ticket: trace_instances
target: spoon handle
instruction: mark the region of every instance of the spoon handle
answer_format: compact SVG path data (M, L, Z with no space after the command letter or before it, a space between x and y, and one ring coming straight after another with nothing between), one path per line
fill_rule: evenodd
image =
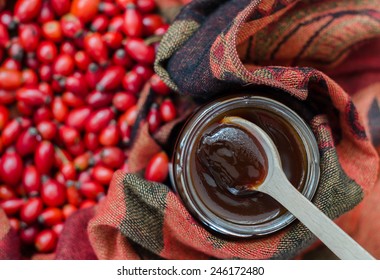
M314 205L297 190L293 187L281 170L275 170L271 182L267 185L259 190L266 193L274 198L286 208L300 221L332 251L337 256L341 259L350 260L374 260L374 258L355 241Z

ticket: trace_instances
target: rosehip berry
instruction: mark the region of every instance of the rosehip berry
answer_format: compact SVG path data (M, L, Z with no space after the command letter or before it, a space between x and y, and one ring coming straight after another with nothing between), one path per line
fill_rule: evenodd
M114 173L112 169L106 167L101 165L96 165L92 170L92 176L95 180L101 184L105 185L109 185L109 184L111 181L113 174Z
M143 81L142 77L135 72L134 71L130 71L124 75L122 82L123 88L127 91L128 91L136 95L140 92L143 86L144 81Z
M48 179L42 184L41 191L41 197L44 203L48 206L52 207L56 207L60 206L64 204L66 200L66 191L65 186L64 186L55 180L53 179Z
M139 10L144 13L149 13L153 11L156 7L155 0L137 0L136 2Z
M161 152L152 157L147 166L145 172L145 179L149 180L150 181L159 182L161 183L165 181L168 175L168 167L169 161L168 157L165 152Z
M68 107L65 104L62 99L62 97L56 96L53 100L51 105L52 109L52 112L55 119L56 120L59 122L64 122L66 119L68 115L69 111Z
M71 5L70 0L51 0L51 4L54 11L58 16L62 16L68 13L70 10Z
M124 112L137 103L137 99L135 95L129 92L117 92L113 97L113 98L112 102L114 107L119 111Z
M40 174L49 174L50 171L53 166L54 162L54 147L52 143L48 141L43 141L41 142L40 142L36 149L36 151L34 157L34 161L37 169Z
M52 230L50 229L45 229L38 233L35 239L35 246L38 252L44 253L48 253L54 251L56 247L58 238L56 233Z
M116 50L112 58L112 62L116 65L122 66L126 69L130 69L133 64L133 63L130 57L129 57L124 49L119 49L117 50Z
M95 63L91 63L88 68L85 75L86 80L89 87L93 89L95 88L97 84L100 80L102 76L102 72L103 72L100 67L96 64Z
M41 185L40 174L37 169L34 165L29 165L25 167L22 178L22 185L26 193L30 196L36 196L40 191Z
M56 59L53 65L53 73L57 75L66 76L70 76L73 72L75 68L75 64L74 60L71 55L65 54L60 54Z
M17 89L21 87L23 83L22 77L22 73L20 71L16 70L11 70L3 68L0 68L0 88L6 90L12 90Z
M19 155L24 156L34 153L39 143L40 137L36 128L32 127L31 127L21 133L17 140L16 145L16 150Z
M60 23L63 35L67 37L68 38L74 38L78 37L82 34L83 30L83 25L81 21L75 16L71 14L67 14L61 18Z
M91 151L95 151L99 146L99 144L98 135L94 133L86 133L84 137L84 143L87 149Z
M131 3L126 6L126 9L124 15L124 32L127 36L132 37L141 37L143 32L143 28L142 17L140 13L136 8L136 6L132 3Z
M63 223L59 223L53 226L52 229L57 235L58 236L60 236L62 232L64 227L64 223L62 222Z
M37 17L40 11L42 5L42 1L40 0L18 0L15 5L14 10L15 19L18 21L23 23L31 21L36 17Z
M29 24L24 24L19 27L19 33L20 43L23 48L26 52L33 52L37 49L39 42L41 34L41 30L39 26L36 24L33 23Z
M88 121L86 125L86 131L96 133L102 130L103 128L107 126L110 121L114 118L115 114L113 110L109 108L103 108L105 109L100 109L92 113L88 120Z
M114 49L121 47L122 43L123 37L120 32L114 31L109 31L102 36L103 40L109 48Z
M107 64L108 58L108 52L107 47L102 39L101 35L98 33L89 33L84 39L84 47L86 51L90 56L93 60L102 65L103 65Z
M8 117L4 115L3 115L1 120L0 121L2 122L0 125L5 127L4 128L1 135L1 137L2 143L5 147L10 145L15 142L19 135L21 134L22 130L21 122L19 118L14 119L9 122L4 126L5 122L5 121Z
M66 189L67 200L69 204L75 206L75 207L79 207L79 206L82 201L82 197L79 191L75 185L69 185Z
M40 12L38 16L38 22L41 23L45 23L49 21L54 20L55 16L51 3L51 1L44 1L43 0L42 5Z
M100 132L99 137L99 142L104 146L116 146L118 143L120 139L120 134L117 124L116 126L116 121L111 121L111 123Z
M89 199L94 199L95 201L99 195L104 193L104 187L100 184L96 182L86 182L81 184L80 183L79 189L80 193L85 197Z
M58 208L54 207L49 207L42 211L38 217L38 222L43 225L49 227L51 227L62 222L64 218L64 216L62 210Z
M158 106L155 102L151 107L147 116L147 120L149 128L149 132L152 134L156 132L160 126L162 121L158 107Z
M100 0L74 0L71 5L71 9L70 12L79 18L82 22L86 23L94 19L98 12L98 8L99 6Z
M0 200L8 200L14 198L16 198L16 194L12 188L6 185L0 185Z
M167 95L171 92L171 90L160 78L157 74L154 74L150 79L150 83L151 87L157 94L166 96Z
M43 63L45 64L49 64L53 62L57 56L58 51L56 46L53 42L49 41L44 41L39 44L39 45L36 52L38 60Z
M11 186L15 186L21 181L23 169L23 163L21 158L19 154L11 150L10 150L5 153L2 156L0 160L0 177L3 182Z
M112 18L108 25L108 30L111 31L123 32L124 26L124 20L123 16L119 15Z
M51 121L46 120L39 122L37 126L37 129L43 140L53 140L57 134L57 124Z
M153 47L149 45L146 44L143 39L139 38L128 38L126 41L125 45L125 49L132 59L133 59L140 63L144 64L151 65L154 63L155 57L155 51Z
M37 198L29 198L29 200L25 202L20 210L20 219L27 224L31 224L35 222L42 211L43 209L43 203L41 199L36 197Z
M90 30L93 32L104 33L107 29L109 22L109 21L108 17L102 14L98 15L97 15L91 23Z
M0 203L0 208L2 208L8 217L9 216L14 215L18 213L23 205L24 204L24 200L19 198L13 198L8 200L2 201Z
M36 238L40 230L39 229L36 225L32 225L24 228L21 228L20 233L20 239L23 244L29 245L34 244Z
M49 41L52 41L56 43L61 42L63 38L63 35L60 22L58 21L53 20L45 23L42 26L42 34L45 39Z
M124 69L120 66L115 65L117 66L111 66L107 68L99 82L95 88L99 91L108 91L116 89L121 83L121 81L125 73Z
M163 121L168 122L169 122L175 119L177 114L176 111L176 109L173 103L170 99L166 99L161 103L160 108L160 114Z
M75 54L74 58L75 64L77 68L83 71L87 70L91 62L91 60L87 53L86 53L83 51L77 51Z
M106 147L102 149L101 154L101 160L103 164L110 168L117 169L121 167L123 165L125 158L123 151L118 147Z
M88 104L91 108L96 109L107 107L108 107L111 105L113 97L113 94L111 93L102 92L98 91L94 91L87 95L86 100L87 106Z

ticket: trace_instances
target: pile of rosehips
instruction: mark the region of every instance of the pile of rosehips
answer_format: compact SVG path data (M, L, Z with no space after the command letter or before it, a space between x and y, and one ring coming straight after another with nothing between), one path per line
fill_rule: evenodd
M176 118L176 109L171 98L171 91L152 70L158 38L165 33L168 26L157 12L154 0L18 0L14 1L0 1L0 206L6 213L13 229L17 231L25 249L46 253L54 251L65 220L78 209L94 205L104 197L114 171L118 169L128 170L128 148L130 144L130 134L138 113L137 102L144 84L149 83L155 95L154 103L147 115L150 133L154 133L163 124ZM161 182L167 177L168 156L162 152L152 158L145 172L146 179Z

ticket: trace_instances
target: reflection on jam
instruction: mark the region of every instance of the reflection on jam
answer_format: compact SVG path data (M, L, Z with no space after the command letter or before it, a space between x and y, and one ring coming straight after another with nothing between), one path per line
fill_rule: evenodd
M248 195L235 195L223 188L217 186L217 181L202 161L198 151L195 149L191 151L190 164L192 172L191 180L198 200L214 214L226 220L239 224L262 224L277 218L286 212L286 209L268 195L258 192ZM305 185L306 175L308 169L304 144L293 128L284 120L271 112L259 109L239 108L227 112L223 115L219 116L211 121L203 131L195 143L195 147L199 147L204 135L212 136L214 130L219 126L222 119L226 116L238 116L254 123L264 130L271 138L275 144L279 152L281 159L282 168L292 185L301 191Z
M199 161L203 167L213 179L217 186L226 190L235 195L242 195L250 192L250 189L259 185L263 182L267 174L268 165L266 156L262 146L258 142L253 135L240 128L233 125L220 124L209 133L205 134L202 138L197 149L197 156Z

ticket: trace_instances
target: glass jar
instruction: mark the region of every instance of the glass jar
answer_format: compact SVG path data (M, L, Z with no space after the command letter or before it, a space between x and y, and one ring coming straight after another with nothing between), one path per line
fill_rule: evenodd
M213 179L199 163L196 152L202 136L217 126L220 120L226 116L237 116L242 117L254 123L263 129L273 140L280 154L282 167L290 182L307 198L311 200L317 188L320 173L319 168L319 150L314 136L311 130L299 115L283 104L268 97L248 95L236 95L222 98L206 104L196 111L187 121L179 135L173 153L171 172L171 177L174 188L190 213L209 229L219 234L231 237L249 237L266 235L280 230L295 220L294 216L273 199L265 194L258 192L252 195L244 196L236 196L217 186Z

